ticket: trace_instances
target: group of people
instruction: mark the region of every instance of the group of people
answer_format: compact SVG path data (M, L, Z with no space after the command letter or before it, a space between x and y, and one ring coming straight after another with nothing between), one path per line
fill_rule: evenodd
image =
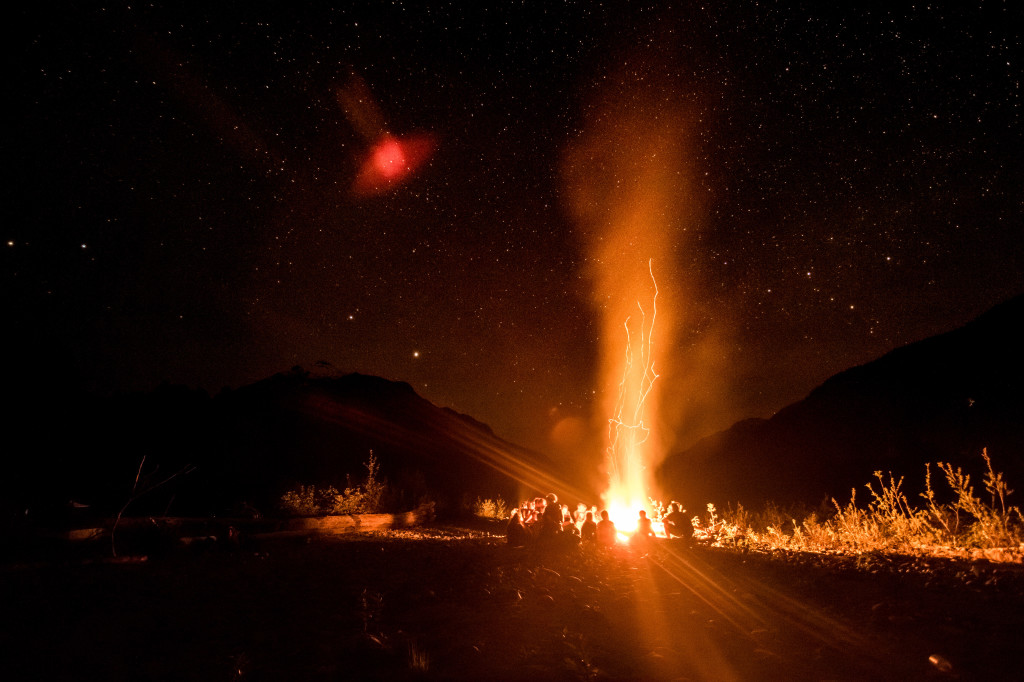
M557 496L552 493L545 496L524 501L512 511L507 527L507 540L510 545L518 547L532 544L547 545L568 545L575 544L611 546L618 542L620 535L607 510L598 511L596 506L588 507L581 502L573 512L564 504L559 504ZM656 520L664 530L661 536L669 539L678 538L689 539L693 529L684 517L682 507L673 501L666 509L659 504L655 506ZM642 544L658 536L645 510L640 510L635 531L624 536L633 544Z

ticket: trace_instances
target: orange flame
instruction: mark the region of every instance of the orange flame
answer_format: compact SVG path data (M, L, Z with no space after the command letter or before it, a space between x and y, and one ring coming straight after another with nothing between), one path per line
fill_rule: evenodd
M645 421L645 409L655 381L659 375L655 372L652 350L653 334L657 311L658 288L653 273L653 264L649 260L648 267L654 288L650 306L650 320L641 302L636 301L640 312L639 330L630 330L630 317L625 320L626 344L623 368L614 415L609 419L608 444L606 451L606 464L609 477L609 488L605 496L605 505L613 519L618 519L620 526L642 510L651 511L648 494L649 484L645 464L648 459L644 447L650 437L650 428ZM633 339L639 331L639 342Z
M599 91L581 135L564 155L563 175L585 250L587 274L593 285L593 304L600 317L601 403L598 407L602 429L607 430L604 465L608 483L602 501L621 531L636 523L640 509L650 512L654 470L672 442L678 400L666 410L660 395L664 390L656 372L665 370L682 312L680 308L682 282L675 260L684 237L684 226L696 216L689 175L683 160L687 142L688 120L673 82L665 80L656 65L633 64L603 80L613 87ZM656 283L651 260L655 258L664 263ZM658 345L652 343L655 320L658 324ZM668 305L660 308L662 294Z

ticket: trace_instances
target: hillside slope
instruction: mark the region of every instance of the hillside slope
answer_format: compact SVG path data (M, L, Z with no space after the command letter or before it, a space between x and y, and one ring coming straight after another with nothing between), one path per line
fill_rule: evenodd
M745 420L665 459L657 474L662 487L692 504L739 502L755 506L767 500L815 504L831 496L846 501L852 487L862 487L876 470L906 477L910 492L923 485L926 462L949 461L977 474L983 464L980 453L986 446L997 470L1006 473L1012 487L1024 484L1024 297L1017 297L996 307L960 329L896 349L877 360L833 376L799 402L787 406L768 420Z
M85 395L63 396L53 387L36 403L24 405L15 428L21 435L5 456L8 467L2 493L6 515L24 515L25 509L59 518L78 502L94 513L113 514L130 499L137 475L139 491L181 473L131 504L128 513L212 514L235 513L243 509L271 512L284 492L300 485L332 485L339 489L362 483L371 451L398 498L393 502L410 507L429 497L443 506L456 506L465 498L502 496L507 501L551 490L568 492L555 462L497 437L488 426L450 409L437 407L417 394L408 384L365 375L316 376L299 368L211 397L203 391L165 384L151 392L100 398Z

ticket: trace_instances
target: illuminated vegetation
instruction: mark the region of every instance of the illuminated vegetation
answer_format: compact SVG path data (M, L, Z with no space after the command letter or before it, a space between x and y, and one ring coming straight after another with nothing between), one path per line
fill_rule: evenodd
M379 465L371 449L369 459L364 465L368 471L363 485L348 486L339 492L334 486L318 487L314 485L299 485L296 489L290 490L281 497L280 508L286 515L301 516L340 515L363 513L375 513L381 511L387 485L380 476Z
M510 511L507 504L503 498L499 496L495 499L488 498L484 499L477 497L472 504L472 510L474 515L482 518L500 520L504 520L508 518Z
M926 490L921 496L923 504L912 506L902 489L903 479L875 472L876 483L866 484L871 497L866 506L858 505L855 489L845 507L832 499L833 510L827 514L812 513L798 523L792 514L770 505L761 513L753 513L741 506L720 513L710 503L705 517L694 517L695 539L713 544L757 546L765 548L820 552L886 552L890 553L973 556L1019 561L1024 557L1024 519L1019 508L1007 504L1007 497L1012 493L1002 475L994 471L987 451L982 452L987 470L983 474L984 499L977 494L969 476L961 468L940 462L937 466L948 490L938 491L933 485L931 464L926 466Z

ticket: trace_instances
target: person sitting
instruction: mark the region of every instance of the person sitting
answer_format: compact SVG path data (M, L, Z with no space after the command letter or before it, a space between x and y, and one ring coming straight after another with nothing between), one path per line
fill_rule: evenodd
M602 520L596 524L596 538L599 545L604 546L612 546L616 543L617 537L616 529L614 523L609 518L609 512L603 509L600 513Z
M569 509L568 505L563 505L562 523L561 527L564 534L574 537L578 543L581 537L580 526L573 517L573 512Z
M573 522L576 524L577 528L581 527L585 519L585 517L587 510L587 506L581 502L577 504L577 508L573 514Z
M646 547L654 536L651 520L649 519L645 510L640 510L638 519L636 532L631 536L630 541L634 547L642 549Z
M647 512L644 510L640 510L637 525L636 535L645 538L654 537L651 520L647 516Z
M593 519L593 513L588 510L585 514L585 519L580 527L580 532L581 540L585 544L597 543L597 533L598 525Z
M562 531L569 531L571 526L575 529L572 517L568 505L564 504L560 506L561 518L560 523Z
M531 515L527 522L532 525L539 524L545 508L546 502L545 498L540 497L536 497L531 506Z
M523 523L518 509L514 509L509 520L506 531L507 541L510 546L515 547L522 547L527 544L528 536L527 530Z
M669 506L669 513L663 518L666 535L669 539L678 538L687 538L692 534L692 527L684 515L684 510L680 510L678 503L673 502ZM689 527L691 532L687 532Z
M544 509L539 521L539 532L538 537L544 541L550 541L559 536L562 531L562 511L557 502L556 494L552 493L545 497L546 502Z

